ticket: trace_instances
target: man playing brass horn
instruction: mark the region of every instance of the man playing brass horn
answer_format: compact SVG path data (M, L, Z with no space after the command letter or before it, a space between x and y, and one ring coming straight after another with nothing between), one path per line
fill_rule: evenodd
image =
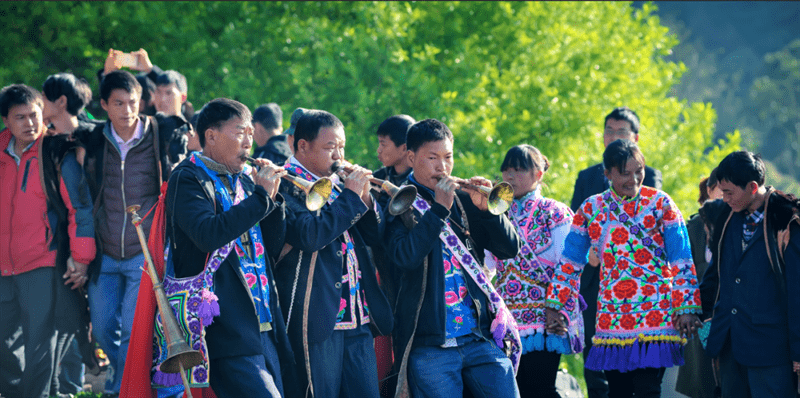
M453 135L446 125L436 119L427 119L410 126L407 136L408 156L413 169L408 181L417 188L418 194L412 209L400 216L388 217L386 231L386 253L391 265L402 272L396 310L397 336L395 359L400 361L397 397L461 397L465 387L476 397L492 397L515 398L520 396L515 379L515 367L521 352L521 343L513 317L483 271L484 248L499 258L513 258L519 251L520 243L517 232L504 214L491 214L487 196L476 189L492 185L483 177L473 177L469 181L455 180L450 176L453 166Z
M287 181L280 186L286 202L286 256L278 263L275 274L289 334L295 355L295 371L302 389L301 395L328 398L342 397L375 398L379 397L373 334L388 334L393 327L392 311L377 282L375 268L365 245L379 243L381 238L380 212L370 193L369 171L354 165L342 187L338 185L321 209L312 211L305 206L305 193ZM289 158L284 167L292 174L309 181L315 181L322 177L330 177L335 183L341 181L331 167L344 159L345 134L341 120L326 111L308 110L297 122L294 135L294 156Z
M280 358L292 358L272 275L272 258L276 258L283 244L285 223L283 201L278 192L279 182L284 170L263 159L253 160L262 170L248 174L251 169L244 161L254 141L250 110L241 103L223 98L210 101L201 111L197 124L202 153L194 153L175 168L170 179L166 199L166 225L176 278L187 278L211 272L209 289L218 298L219 314L205 330L210 362L208 378L217 397L283 397ZM202 375L192 374L196 381L201 382ZM222 263L213 261L223 257ZM203 300L208 298L204 291Z

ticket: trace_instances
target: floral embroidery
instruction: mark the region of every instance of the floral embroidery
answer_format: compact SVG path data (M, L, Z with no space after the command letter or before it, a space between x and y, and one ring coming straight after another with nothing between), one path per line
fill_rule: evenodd
M569 319L571 320L567 339L556 347L550 344L556 336L551 336L546 345L544 335L546 320L544 299L547 287L554 274L554 268L558 265L566 234L565 230L572 222L572 211L565 205L551 199L543 198L537 190L512 203L508 216L524 243L517 257L507 260L497 261L497 273L495 285L518 324L524 347L523 353L545 350L555 351L565 354L583 351L583 324L576 296L572 298ZM571 264L563 264L564 272L573 273ZM571 292L565 289L563 296L567 302L571 297Z
M449 251L454 259L460 256L462 269L477 285L480 289L489 299L489 313L495 316L493 323L505 329L503 340L507 345L510 359L515 370L519 368L519 361L522 351L522 347L516 323L502 299L496 292L492 284L488 282L483 272L482 267L468 252L463 243L457 239L454 245L450 245L448 237L456 235L450 226L446 223L439 236L446 248L445 252ZM430 206L419 194L412 206L423 215Z
M570 292L574 292L581 273L588 260L589 249L601 252L601 279L598 299L597 332L593 340L594 346L586 361L586 367L595 370L615 369L625 371L643 367L662 367L682 364L679 345L683 341L672 325L672 314L700 313L700 300L698 286L683 218L668 195L661 191L644 187L638 196L627 200L619 197L611 189L588 198L574 218L560 267L555 268L556 275L547 294L547 305L557 309L566 307ZM644 343L657 345L646 350L640 349Z
M342 293L340 308L334 330L348 330L357 328L359 324L363 325L370 322L369 311L364 293L360 286L361 274L351 234L347 230L342 234L344 242L341 243L342 251L346 258L346 266L341 279ZM317 180L314 176L299 164L288 162L284 165L285 169L308 181ZM334 189L326 202L331 205L339 195L339 191ZM331 179L336 179L335 174Z

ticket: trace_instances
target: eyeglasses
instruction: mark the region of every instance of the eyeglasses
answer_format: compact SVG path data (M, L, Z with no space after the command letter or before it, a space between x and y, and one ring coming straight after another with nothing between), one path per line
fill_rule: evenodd
M627 129L613 130L609 129L605 129L604 132L605 135L628 135L633 133L631 130Z

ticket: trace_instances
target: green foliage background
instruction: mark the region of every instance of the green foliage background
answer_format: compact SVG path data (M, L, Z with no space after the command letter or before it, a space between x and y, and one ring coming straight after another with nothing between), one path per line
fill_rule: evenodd
M418 119L437 118L447 123L456 136L456 175L499 177L499 165L509 147L523 143L535 144L551 161L545 194L568 203L578 171L601 160L603 117L615 106L628 105L642 117L640 142L649 164L663 171L665 189L688 215L696 209L697 183L726 154L740 146L740 135L734 131L723 141L711 142L716 114L710 103L680 101L668 94L686 68L683 64L664 60L678 41L653 13L655 6L646 3L640 11L620 2L163 2L3 2L0 6L2 45L0 79L4 85L20 81L39 88L49 74L67 70L86 78L98 93L96 77L109 47L129 52L144 47L155 65L184 72L190 85L189 97L197 109L208 100L225 95L253 107L266 102L279 102L287 120L295 106L330 110L344 122L348 138L347 158L372 168L380 167L374 154L376 125L393 114L406 113Z

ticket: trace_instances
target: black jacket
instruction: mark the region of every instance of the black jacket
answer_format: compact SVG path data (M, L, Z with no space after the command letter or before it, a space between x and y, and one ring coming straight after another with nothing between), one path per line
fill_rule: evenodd
M744 250L742 244L744 213L732 213L731 208L717 201L705 203L704 208L723 205L721 214L715 219L711 243L712 261L705 273L700 286L704 317L713 317L706 350L709 356L715 357L719 355L726 340L730 338L734 357L741 364L747 366L774 366L800 360L800 251L800 200L775 190L766 201L764 219Z
M270 308L274 336L282 367L293 367L293 357L286 333L272 270L273 260L282 247L285 230L284 206L279 195L274 202L262 187L255 185L248 176L240 177L248 197L224 213L221 204L214 191L213 183L204 171L187 159L176 167L170 179L166 197L166 230L173 256L175 276L179 278L197 275L204 269L207 257L213 251L234 240L259 221L262 230L267 262L267 275L270 281ZM210 358L262 354L258 317L236 254L232 252L221 265L214 277L214 292L219 297L220 314L206 330L206 338Z
M411 230L406 226L408 215L387 218L386 251L392 267L399 269L402 273L398 297L395 307L397 347L400 351L395 353L397 359L402 358L403 351L414 330L414 321L422 290L422 272L424 259L428 257L428 268L426 288L413 346L439 346L445 343L446 333L446 313L444 297L444 271L442 243L439 236L449 216L451 222L463 227L464 223L461 212L455 202L449 210L434 201L431 193L421 185L409 181L416 186L420 195L433 205L422 217L416 209L409 209L417 223ZM472 202L468 194L457 192L458 197L463 204L474 245L472 255L483 265L484 249L488 250L501 260L515 257L520 249L520 241L514 227L504 214L496 216L478 209ZM491 336L489 330L492 320L489 316L487 298L471 278L465 277L467 288L476 306L481 335L488 340ZM458 226L452 226L456 234L464 243L465 235Z
M267 142L262 146L255 149L253 155L254 158L262 158L270 160L273 163L277 165L283 165L288 158L292 156L292 152L287 142L287 136L281 134L269 138Z
M302 339L301 325L304 311L308 310L308 342L321 342L329 338L333 332L342 293L341 279L346 266L346 258L341 249L344 231L348 231L352 237L361 273L361 283L370 312L370 327L375 335L388 335L394 326L388 301L378 286L375 268L366 246L380 244L383 231L383 223L379 214L365 206L358 195L345 188L333 203L324 205L319 211L311 212L305 206L305 194L290 183L283 181L280 188L286 202L286 243L293 247L277 265L275 273L285 317L290 317L289 334L295 339ZM310 260L313 252L318 252L312 283L309 309L304 309L304 299L310 267ZM298 270L301 250L302 261ZM293 313L288 313L290 305Z

